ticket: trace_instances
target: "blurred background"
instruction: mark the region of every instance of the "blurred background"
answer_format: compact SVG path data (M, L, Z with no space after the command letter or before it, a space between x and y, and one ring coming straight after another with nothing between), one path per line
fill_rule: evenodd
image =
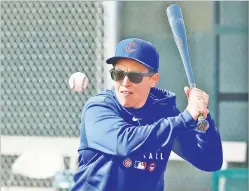
M160 54L160 80L158 87L167 89L177 93L177 105L182 111L187 104L183 88L187 83L181 60L173 38L165 11L168 5L175 3L181 6L187 31L190 55L197 86L210 94L210 110L220 132L224 145L224 162L222 171L214 173L202 172L185 162L172 157L168 164L165 176L165 191L197 191L228 190L241 191L248 190L248 89L248 2L236 1L197 2L121 1L122 2L99 1L1 1L1 178L1 190L16 191L37 191L68 190L72 183L72 175L77 168L77 152L81 111L87 99L106 88L110 88L112 83L108 74L108 69L104 59L114 54L115 46L118 41L128 37L138 37L153 42ZM87 89L82 93L76 93L71 91L68 84L68 79L73 72L82 72L86 74L90 81Z

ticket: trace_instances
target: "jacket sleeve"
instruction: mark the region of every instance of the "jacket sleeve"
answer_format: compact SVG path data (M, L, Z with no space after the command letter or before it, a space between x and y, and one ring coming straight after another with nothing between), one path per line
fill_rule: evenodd
M85 136L80 138L87 138L87 143L89 148L95 149L105 153L113 155L126 156L134 153L135 152L147 152L156 150L164 146L170 142L173 144L172 138L176 138L175 134L189 130L194 127L190 125L195 122L192 117L186 112L181 113L177 116L168 118L167 119L163 118L150 125L140 126L133 126L125 121L120 114L116 107L113 103L107 103L104 101L93 101L85 105L83 110L81 126L81 134L85 134Z
M205 133L201 133L195 130L180 134L176 139L173 147L173 151L181 157L189 162L196 167L201 170L210 172L211 171L216 171L220 169L223 161L222 144L219 132L218 131L215 126L214 121L208 113L207 119L209 123L209 128Z

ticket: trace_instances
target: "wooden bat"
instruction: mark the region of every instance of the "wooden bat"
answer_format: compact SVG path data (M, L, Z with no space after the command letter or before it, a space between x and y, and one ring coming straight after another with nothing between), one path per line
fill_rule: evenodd
M182 61L187 77L188 82L191 89L195 88L197 86L196 85L191 65L190 56L189 57L187 38L185 26L183 17L181 9L177 4L173 4L168 7L166 11L169 22L173 35L175 42L180 54ZM202 131L206 131L208 129L209 125L208 121L206 120L202 114L201 113L198 117L198 130Z

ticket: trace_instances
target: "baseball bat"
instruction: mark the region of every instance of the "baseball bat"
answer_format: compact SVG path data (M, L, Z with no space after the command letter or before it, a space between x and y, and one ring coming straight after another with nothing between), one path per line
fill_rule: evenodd
M177 47L180 54L187 78L190 88L192 89L196 87L196 85L193 72L192 70L190 58L188 48L187 38L185 26L183 17L181 9L177 4L173 4L169 6L168 7L166 11L169 22L174 39ZM202 114L201 113L198 117L197 129L201 131L205 131L208 129L209 125L208 121L206 120Z

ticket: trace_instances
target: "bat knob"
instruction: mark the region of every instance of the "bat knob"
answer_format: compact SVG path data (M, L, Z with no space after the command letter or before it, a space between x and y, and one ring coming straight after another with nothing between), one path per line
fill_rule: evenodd
M205 132L209 127L209 122L205 119L204 119L203 115L200 115L198 118L197 129L198 131Z

